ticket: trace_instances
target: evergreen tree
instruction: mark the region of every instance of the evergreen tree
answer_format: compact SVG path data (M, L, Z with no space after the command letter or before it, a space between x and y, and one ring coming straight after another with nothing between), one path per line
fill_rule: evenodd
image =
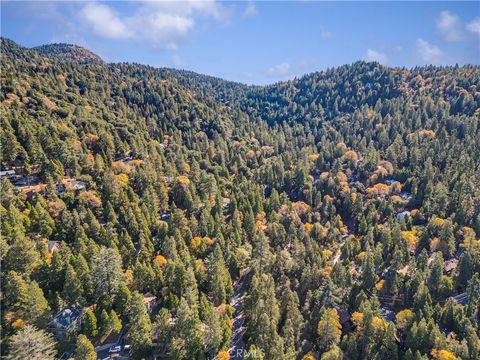
M99 253L92 261L92 268L91 270L94 290L96 299L101 300L112 299L123 282L123 274L121 261L121 257L115 249L102 248Z
M9 346L9 352L8 359L17 360L31 359L36 360L54 360L57 352L55 348L56 344L51 335L30 325L26 326L16 334L12 336Z
M373 255L371 251L367 251L367 252L363 266L363 285L366 289L370 289L375 285L376 281L376 277L374 264Z
M317 332L319 336L318 340L317 340L319 348L323 351L328 351L332 349L332 347L339 344L341 335L341 327L338 314L336 310L331 308L326 308L323 312L320 320L317 326Z
M96 316L92 310L88 310L85 314L84 318L83 319L83 324L82 328L85 335L90 339L92 339L96 337L98 333L97 320Z
M83 296L83 290L82 285L73 267L69 264L66 271L65 276L65 280L62 295L66 302L71 305L83 304L84 301Z
M389 324L387 327L378 355L378 358L384 360L398 360L398 349L395 336L395 328L393 324Z
M100 314L98 325L99 333L100 335L105 337L109 335L112 329L111 328L111 322L108 314L106 310L104 309L103 309Z
M110 322L109 327L112 332L119 335L122 329L122 323L116 312L112 309L110 312L109 316L109 320Z
M148 354L152 345L151 340L152 325L145 305L143 301L143 296L137 292L133 292L130 301L128 315L130 323L130 327L128 331L128 337L131 345L134 358L141 358L147 354Z
M86 336L82 334L80 334L77 339L75 353L75 360L95 360L97 359L97 355L92 344Z

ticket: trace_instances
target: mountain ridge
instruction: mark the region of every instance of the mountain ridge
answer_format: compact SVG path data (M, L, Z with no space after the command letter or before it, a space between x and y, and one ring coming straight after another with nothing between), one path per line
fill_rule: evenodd
M81 63L104 63L104 61L101 57L89 50L83 47L77 45L64 43L53 43L51 44L47 44L31 48L31 49L39 52L46 56L55 57L63 61L75 61Z
M442 70L443 69L459 69L480 68L480 65L473 64L455 65L432 65L434 64L418 65L411 67L382 65L374 61L369 62L362 60L358 60L352 63L339 65L331 67L321 70L317 70L297 76L292 79L284 80L262 85L249 84L237 81L225 79L218 76L205 74L197 72L191 70L172 68L165 66L158 67L146 64L135 62L117 62L107 63L98 55L86 48L75 44L63 43L57 43L45 44L29 48L25 47L6 37L0 37L0 41L10 43L15 46L22 49L35 51L45 56L63 61L73 61L86 64L91 63L110 65L129 64L137 65L160 70L166 72L172 72L185 77L197 77L206 80L210 83L231 83L246 88L263 88L274 87L299 82L306 78L327 75L333 72L358 66L369 64L375 68L393 71L410 71L431 68Z

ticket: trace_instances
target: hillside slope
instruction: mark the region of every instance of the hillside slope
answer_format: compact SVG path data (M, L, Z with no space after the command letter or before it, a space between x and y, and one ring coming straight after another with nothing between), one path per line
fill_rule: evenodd
M291 359L478 359L480 355L479 326L480 276L480 70L478 66L401 69L360 62L263 87L249 86L185 71L132 64L106 64L87 50L62 44L28 49L2 38L0 111L1 167L1 230L2 352L21 353L25 339L43 339L40 358L53 359L51 348L60 355L91 351L88 345L119 344L122 356L129 354L122 345L131 344L130 356L137 358L165 357L179 359L227 358L229 349L235 358ZM41 332L54 333L54 342ZM105 356L108 346L96 355Z
M66 61L73 61L81 63L102 63L103 61L99 56L88 50L82 47L74 45L68 44L50 44L33 48L33 50L37 51L46 56L58 58L59 60Z

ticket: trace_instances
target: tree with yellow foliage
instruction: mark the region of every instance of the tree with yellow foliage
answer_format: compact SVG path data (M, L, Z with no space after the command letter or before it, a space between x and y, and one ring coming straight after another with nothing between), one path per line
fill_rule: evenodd
M451 352L447 350L443 349L439 350L437 349L433 349L431 353L431 354L434 359L441 360L457 360L458 358Z
M230 359L229 354L227 351L220 351L217 356L217 360L228 360Z
M342 327L340 323L339 316L337 310L333 308L328 308L323 311L320 321L317 326L317 332L319 336L317 340L320 350L327 351L331 349L334 345L338 345L340 341Z
M155 262L161 267L165 266L167 264L167 260L164 256L160 255L157 255L155 258Z
M409 327L413 322L414 318L414 314L412 310L408 309L404 309L397 313L396 316L397 326L400 330L404 331L408 329Z
M123 173L122 173L118 175L117 174L117 178L120 183L121 184L125 186L129 184L129 176L127 174Z

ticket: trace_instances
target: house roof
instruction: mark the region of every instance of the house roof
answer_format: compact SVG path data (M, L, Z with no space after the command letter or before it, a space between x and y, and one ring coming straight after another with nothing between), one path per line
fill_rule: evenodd
M54 251L58 250L59 246L60 246L60 242L59 241L55 241L49 240L51 241L48 241L47 249L50 253Z
M400 196L404 199L409 200L413 198L413 195L411 193L404 191L403 190L400 194Z
M407 265L402 268L397 270L397 274L398 273L402 275L407 275L410 269L409 265Z
M405 217L407 215L411 216L410 215L410 211L404 211L396 214L397 221L401 221L401 219Z
M82 190L86 188L86 183L82 181L78 180L74 180L73 182L73 186L74 190Z
M19 190L24 193L29 193L44 192L46 189L46 184L41 183L41 184L32 185L28 186L24 186L18 187Z
M156 296L155 296L149 292L148 292L143 295L144 299L144 303L147 304L151 302L156 300Z
M82 190L86 188L86 183L82 181L71 178L64 178L62 181L62 183L68 191L69 190Z
M10 175L14 175L16 174L15 170L7 170L3 171L0 171L0 177L8 176Z
M69 307L62 309L60 312L55 315L54 320L57 324L66 329L70 327L80 315L81 314L80 309L73 307Z
M444 262L444 269L446 273L450 272L455 269L457 268L458 264L458 259L452 259Z

